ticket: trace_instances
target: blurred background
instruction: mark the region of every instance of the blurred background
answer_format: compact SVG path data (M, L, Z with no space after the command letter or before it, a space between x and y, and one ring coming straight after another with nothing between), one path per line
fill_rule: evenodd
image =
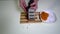
M20 22L20 12L23 10L19 9L18 4L18 0L0 0L0 34L60 34L60 22L59 24L60 20L60 0L39 0L38 4L38 8L37 11L39 11L45 9L49 9L54 10L52 11L56 14L57 18L57 21L54 23L47 23L49 24L45 23L35 23L31 24L33 23L27 24L20 24L19 20ZM25 0L27 1L29 0Z

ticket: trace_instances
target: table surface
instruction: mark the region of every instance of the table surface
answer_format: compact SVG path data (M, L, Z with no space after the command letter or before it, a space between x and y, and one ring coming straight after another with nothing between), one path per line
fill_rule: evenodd
M60 34L60 0L50 0L46 1L48 0L44 1L43 0L39 1L41 5L39 5L41 10L46 8L47 9L52 9L54 13L55 13L57 17L57 21L54 23L35 23L31 24L33 23L25 24L20 24L20 15L21 13L19 12L23 10L19 9L18 8L17 4L18 6L18 2L15 0L0 0L0 33L3 34ZM52 3L52 5L49 5L49 2ZM51 1L52 1L53 2L51 2ZM39 12L39 9L38 10Z

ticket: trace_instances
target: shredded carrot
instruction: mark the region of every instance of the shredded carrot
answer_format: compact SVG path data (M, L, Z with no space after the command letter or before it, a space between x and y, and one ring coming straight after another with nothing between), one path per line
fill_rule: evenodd
M41 18L44 20L48 20L47 19L49 15L49 14L43 11L41 14Z

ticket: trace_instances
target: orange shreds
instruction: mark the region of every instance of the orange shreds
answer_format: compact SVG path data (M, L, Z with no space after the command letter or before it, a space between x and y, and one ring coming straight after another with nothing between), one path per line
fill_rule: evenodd
M41 14L42 21L43 20L47 20L47 19L49 15L49 14L43 11Z

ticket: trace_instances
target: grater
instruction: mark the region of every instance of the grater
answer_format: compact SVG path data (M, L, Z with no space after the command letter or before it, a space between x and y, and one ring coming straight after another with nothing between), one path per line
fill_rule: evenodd
M28 19L31 20L35 20L35 10L31 8L29 8L28 13Z

